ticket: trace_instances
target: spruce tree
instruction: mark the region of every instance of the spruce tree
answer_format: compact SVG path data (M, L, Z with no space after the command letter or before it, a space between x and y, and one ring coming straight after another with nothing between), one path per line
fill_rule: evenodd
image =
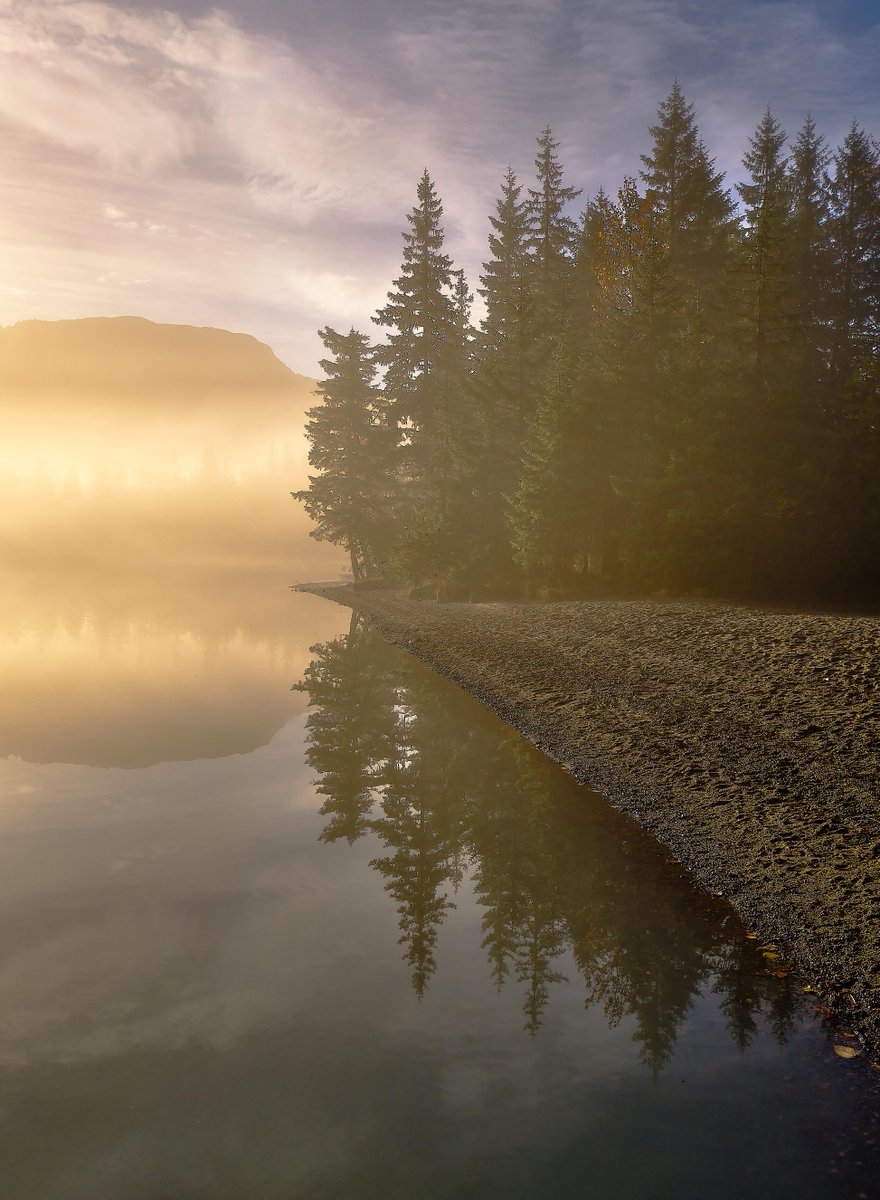
M444 232L441 225L442 204L426 168L419 181L416 204L407 216L410 229L403 233L404 250L401 272L388 295L388 301L373 318L375 323L389 330L387 344L378 349L379 362L386 367L385 386L395 417L406 432L413 459L431 438L442 416L444 374L448 369L448 349L451 331L455 324L455 307L452 295L452 263L444 248Z
M831 430L826 449L826 485L823 490L824 511L838 520L828 521L824 558L834 555L839 577L852 587L877 589L880 578L880 368L880 146L855 121L834 159L830 184L833 269L832 309L833 325L832 355L833 407L829 413Z
M676 80L670 95L658 106L658 123L650 128L653 139L652 153L642 156L646 198L651 210L652 237L659 240L661 262L654 274L654 365L667 373L664 399L678 410L669 414L675 422L699 412L700 392L711 364L713 342L727 314L721 312L734 223L734 205L705 147L696 124L693 105L687 102Z
M830 188L832 218L831 225L835 280L833 317L834 323L833 359L838 380L845 381L855 365L877 346L880 323L880 146L855 121L834 159Z
M676 81L669 96L659 105L651 153L642 156L647 212L641 215L651 261L648 267L651 317L647 347L650 358L646 371L654 413L650 423L655 461L652 477L640 483L629 553L638 576L676 587L684 583L680 571L700 574L702 556L713 548L706 536L707 512L718 471L722 432L717 413L724 408L728 373L738 367L729 342L732 303L731 254L735 230L733 203L700 137L693 110Z
M331 356L320 361L326 377L316 388L322 402L308 411L306 435L310 443L309 464L317 469L308 489L290 494L304 505L316 526L309 536L343 546L348 551L355 580L386 570L391 535L396 434L388 423L383 396L375 384L376 367L375 353L366 336L353 329L342 335L328 326L318 333Z
M379 348L378 361L387 368L384 387L390 410L402 433L403 517L404 528L398 541L398 563L411 581L440 578L455 573L451 562L456 548L454 522L460 499L462 473L460 451L468 420L466 379L468 370L467 287L444 250L445 235L441 224L443 208L427 169L419 180L416 204L408 215L409 231L403 233L404 248L401 272L386 303L372 320L389 330L387 344Z
M658 216L671 266L681 284L703 286L711 278L726 250L726 242L732 227L733 206L729 194L723 187L723 174L715 171L714 162L708 155L695 121L694 106L688 103L676 80L670 94L658 107L658 123L649 129L654 140L651 154L641 156L644 169L640 172Z
M832 249L830 238L830 202L827 170L832 156L809 113L791 149L788 184L790 200L788 313L792 344L792 367L797 388L804 400L804 416L809 410L814 420L820 411L822 395L826 388L830 355L830 340Z
M788 263L791 200L786 159L782 152L787 136L768 108L751 139L742 163L750 174L748 180L736 186L744 205L745 230L744 245L745 284L747 305L746 312L750 347L758 387L763 390L769 385L772 366L788 368L787 360L783 362L779 344L786 336L785 321L790 273Z
M538 137L538 150L535 160L537 187L529 190L527 208L530 227L538 322L538 338L544 340L551 339L559 330L567 312L570 295L570 274L577 238L577 224L566 212L567 206L581 194L581 190L563 184L564 171L558 156L559 144L548 125Z
M510 578L512 563L506 517L508 499L518 486L521 455L530 409L534 402L536 368L534 292L529 252L530 230L526 203L521 197L522 189L510 168L504 178L494 215L490 216L489 259L483 265L479 291L485 303L486 314L481 324L474 374L474 394L481 425L482 468L477 483L475 519L486 573L497 582Z

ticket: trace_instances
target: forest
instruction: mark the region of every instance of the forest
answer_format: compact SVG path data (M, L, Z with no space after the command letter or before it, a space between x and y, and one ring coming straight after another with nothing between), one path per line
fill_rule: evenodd
M446 250L441 199L426 168L406 223L401 271L373 321L385 338L325 328L319 402L308 412L310 487L295 494L316 524L311 536L346 548L355 582L392 579L437 597L687 594L787 600L877 598L880 559L880 144L856 122L834 151L809 115L792 140L768 108L747 143L741 181L729 189L702 139L693 106L677 83L660 105L638 178L625 178L615 194L599 189L575 220L580 191L567 181L554 133L547 127L538 138L534 186L525 187L509 168L489 220L488 254L477 287L485 316L474 325L471 287Z

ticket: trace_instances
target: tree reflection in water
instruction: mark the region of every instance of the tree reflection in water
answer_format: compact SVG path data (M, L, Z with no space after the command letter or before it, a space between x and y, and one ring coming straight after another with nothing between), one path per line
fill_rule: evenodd
M461 692L388 643L354 613L348 635L313 647L313 659L297 689L309 693L307 756L323 797L324 841L355 840L372 831L389 853L372 861L398 908L401 945L419 998L436 970L435 950L440 929L466 872L482 909L482 940L492 980L499 990L512 979L523 988L524 1029L534 1036L541 1026L553 985L567 981L561 969L563 957L573 960L586 988L585 1006L600 1005L610 1026L633 1017L642 1061L655 1075L667 1062L692 1001L703 991L715 991L735 1044L747 1047L763 1014L778 1040L784 1041L792 1025L797 997L790 980L762 976L760 957L731 908L698 888L645 832L573 780Z

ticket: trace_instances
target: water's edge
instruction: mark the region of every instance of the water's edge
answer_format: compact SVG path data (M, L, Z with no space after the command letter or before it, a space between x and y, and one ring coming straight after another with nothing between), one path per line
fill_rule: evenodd
M877 774L862 747L833 737L834 707L797 694L788 708L750 711L747 681L725 659L725 654L747 658L760 614L721 606L679 605L662 608L661 634L655 638L657 604L472 605L409 600L400 592L356 592L347 585L301 584L296 588L366 613L385 637L475 697L536 747L650 831L708 891L724 895L750 927L777 945L827 1012L859 1036L867 1059L880 1062L878 871L873 848L880 845L876 814L863 798ZM880 623L868 618L815 619L826 624L806 632L813 641L828 629L830 662L839 658L839 641L872 649ZM792 615L771 617L778 658L805 636ZM790 728L793 708L807 730L813 717L832 726L822 754L816 752L816 739ZM717 666L720 645L723 691L696 688L692 671ZM768 678L771 697L788 683L779 665L755 664L755 677ZM700 728L711 712L712 727Z

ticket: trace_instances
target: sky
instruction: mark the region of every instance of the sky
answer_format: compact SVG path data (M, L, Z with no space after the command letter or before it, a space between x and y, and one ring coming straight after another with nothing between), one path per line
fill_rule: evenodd
M0 122L4 167L0 183L0 322L134 313L158 321L215 326L255 334L298 372L318 374L321 326L379 332L369 322L400 267L401 237L422 169L428 167L443 202L447 249L475 288L486 251L487 220L508 164L530 185L537 133L549 123L559 139L568 182L585 190L580 205L601 186L615 192L624 175L637 173L659 102L678 77L716 162L735 184L748 137L768 104L793 136L810 109L833 147L855 119L880 135L880 2L871 0L238 0L221 8L187 0L156 5L138 0L0 0Z

